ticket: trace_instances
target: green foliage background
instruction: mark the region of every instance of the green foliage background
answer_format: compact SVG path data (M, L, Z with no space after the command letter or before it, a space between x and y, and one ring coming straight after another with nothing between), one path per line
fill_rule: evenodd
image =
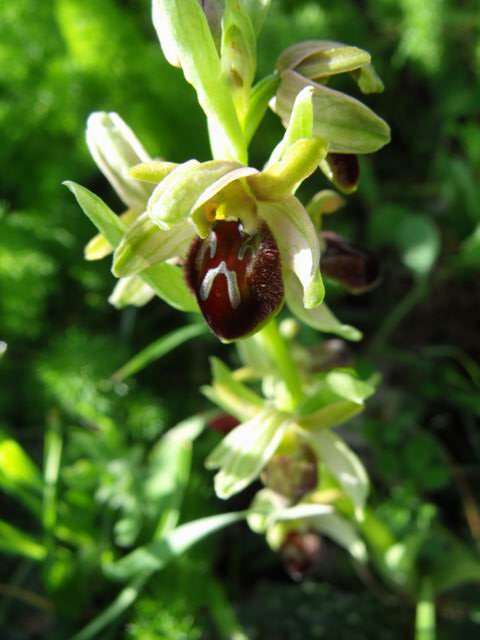
M33 559L5 556L0 572L2 638L68 638L112 599L116 588L101 575L100 559L142 541L154 517L144 496L145 459L161 432L205 405L195 390L209 379L207 355L224 350L211 338L188 343L126 384L115 384L110 377L131 355L185 320L157 300L141 310L116 311L106 303L113 283L108 264L83 261L83 247L94 231L61 183L69 177L93 189L116 209L120 205L90 158L83 138L86 116L93 110L118 111L152 154L173 161L208 158L206 127L192 90L163 58L151 24L149 0L18 0L0 4L0 160L2 189L0 207L0 340L8 345L0 360L0 426L3 433L16 439L41 467L46 435L61 430L64 440L58 517L76 537L40 571ZM479 496L480 328L480 118L480 17L476 0L340 0L334 3L305 0L275 0L259 43L259 78L270 72L279 53L288 45L308 37L344 41L370 50L387 92L368 101L392 126L392 144L374 157L362 159L362 183L345 210L329 220L330 227L369 246L381 256L384 267L383 285L363 298L350 298L332 287L328 294L341 318L358 326L368 338L355 350L359 368L367 371L380 367L384 381L360 426L375 487L372 505L402 540L423 531L424 563L443 553L445 529L477 549L480 533L475 495ZM252 594L289 603L296 598L278 561L260 540L239 526L224 536L225 545L203 544L156 578L123 623L126 637L133 639L222 637L217 612L228 610L230 599L252 637L266 637L262 610L252 604ZM369 630L370 602L366 602L358 578L341 563L327 576L342 591L305 597L306 616L298 616L297 628L278 638L317 638L314 624L324 624L342 608L361 612L346 637L404 638L404 621L412 618L411 603L396 603L395 630L380 626ZM440 610L440 629L445 638L473 636L479 619L478 588L458 589ZM210 433L198 443L182 520L220 510L201 460L216 438ZM33 512L4 485L1 517L32 535L41 535ZM281 135L281 125L271 113L263 123L253 143L252 162L260 167ZM308 345L320 339L307 330L301 337ZM312 192L325 185L319 174L310 184ZM318 606L325 616L314 622Z

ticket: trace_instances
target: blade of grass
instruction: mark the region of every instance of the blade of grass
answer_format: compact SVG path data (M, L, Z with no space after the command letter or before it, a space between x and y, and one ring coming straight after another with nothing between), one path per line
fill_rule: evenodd
M117 381L121 381L137 373L150 364L164 356L187 341L199 336L207 333L207 327L203 324L192 324L173 331L159 338L137 354L111 376Z
M45 438L44 469L44 483L43 500L42 521L44 529L45 541L45 545L50 555L52 554L54 545L54 535L57 518L57 485L59 474L63 443L61 427L58 415L53 413L48 417L47 430Z

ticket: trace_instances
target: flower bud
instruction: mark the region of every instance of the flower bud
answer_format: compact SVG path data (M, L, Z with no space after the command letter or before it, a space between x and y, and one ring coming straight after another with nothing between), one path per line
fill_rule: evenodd
M313 40L298 43L286 49L279 57L277 61L277 68L280 72L289 69L293 69L306 78L313 79L326 78L332 75L356 70L370 63L371 58L369 53L356 47L349 46L344 44L330 41Z
M262 473L261 478L266 487L296 502L309 492L316 488L318 479L317 474L317 461L315 455L311 449L307 446L303 446L298 448L290 453L281 453L274 456L267 465Z
M357 156L353 154L335 153L329 153L320 164L320 168L329 180L342 192L348 194L354 192L357 188L359 180L360 170Z
M228 342L245 337L260 329L271 317L279 311L283 301L284 293L279 251L274 239L267 226L263 224L255 234L247 234L244 230L243 225L237 221L218 221L206 239L197 238L192 242L185 266L186 280L196 297L201 310L212 331L221 339Z
M376 286L382 277L379 265L375 257L370 252L356 244L332 232L325 231L320 234L324 247L320 261L320 266L322 274L340 283L351 293L358 294L368 291Z

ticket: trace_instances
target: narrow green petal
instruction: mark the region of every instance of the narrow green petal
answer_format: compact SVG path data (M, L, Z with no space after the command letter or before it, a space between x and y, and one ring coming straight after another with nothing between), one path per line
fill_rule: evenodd
M229 183L256 171L235 162L214 160L200 164L193 160L180 165L161 182L152 194L147 210L150 217L161 229L167 230L185 219L198 208L214 196Z
M334 513L330 514L320 515L312 519L311 525L314 530L328 537L345 549L359 562L366 562L368 556L367 549L357 530L348 519ZM362 516L361 511L357 512L360 520Z
M129 207L143 209L153 189L147 185L139 183L130 176L129 171L131 167L141 162L149 161L150 157L132 131L117 113L95 112L90 115L87 122L86 139L91 155L102 172L109 181L123 202Z
M282 199L292 194L304 180L314 172L321 161L327 155L328 147L325 141L317 137L299 139L286 149L281 160L273 164L260 173L249 178L248 182L252 190L259 199L273 201Z
M156 263L165 261L185 254L192 239L195 234L193 226L187 221L177 225L169 231L162 230L151 220L147 213L144 213L128 228L127 232L115 251L112 271L118 278L136 274Z
M138 307L142 307L146 304L155 296L155 292L138 276L131 276L124 278L120 278L108 300L115 308L120 309L130 305Z
M258 204L258 215L266 222L274 237L280 251L285 284L287 286L289 279L296 280L303 286L304 293L302 308L304 303L309 309L317 306L322 302L324 295L324 288L319 271L320 249L317 233L309 216L299 201L292 196L276 203L262 202ZM293 274L297 276L292 278Z
M278 447L289 424L289 420L287 416L275 410L268 408L261 411L250 420L236 428L226 436L208 458L206 464L208 468L221 468L215 477L215 489L218 497L225 499L241 491L256 478Z
M274 150L265 168L269 167L282 159L287 149L297 141L303 138L310 138L313 134L313 104L312 100L313 92L313 88L309 86L305 86L296 97L284 136L281 141Z
M306 309L303 304L302 291L295 278L289 277L285 283L286 301L291 311L300 320L306 324L320 331L332 333L351 341L357 341L362 339L362 333L354 327L342 323L338 320L324 303L314 309Z
M178 166L176 163L167 162L159 160L152 160L150 161L137 164L130 169L130 176L136 180L154 184L158 184Z
M279 115L286 126L297 95L306 85L314 88L313 98L314 125L313 130L314 134L327 141L329 145L329 152L359 154L371 153L378 150L390 141L390 130L388 124L366 106L354 98L304 78L294 71L287 71L282 74L282 81L272 109Z

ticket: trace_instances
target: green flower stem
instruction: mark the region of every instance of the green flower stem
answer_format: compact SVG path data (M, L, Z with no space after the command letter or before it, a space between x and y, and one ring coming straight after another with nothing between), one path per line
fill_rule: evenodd
M304 394L301 379L296 365L291 355L290 349L278 329L276 319L272 319L258 334L267 353L271 359L278 368L279 373L286 385L291 397L292 410L296 408L304 399Z
M436 631L435 608L433 591L431 579L427 577L422 580L419 601L418 599L416 610L415 633L415 640L435 640L436 636Z

